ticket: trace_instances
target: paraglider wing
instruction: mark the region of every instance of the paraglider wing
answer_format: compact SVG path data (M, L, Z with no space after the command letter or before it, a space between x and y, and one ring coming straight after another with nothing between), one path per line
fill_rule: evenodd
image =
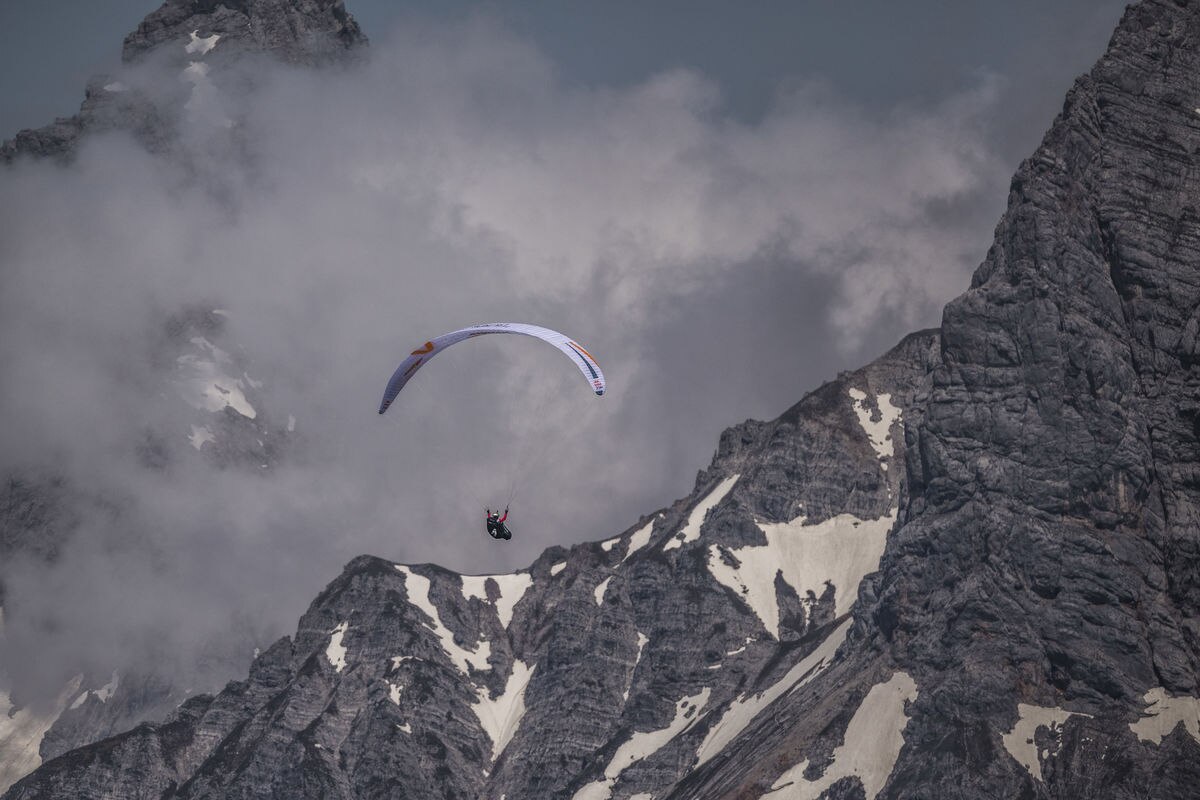
M385 412L399 393L421 366L448 347L469 338L491 334L519 334L535 337L552 344L571 359L585 377L597 397L606 392L606 382L600 367L586 349L563 334L547 328L523 323L487 323L466 328L445 334L427 342L412 351L396 370L387 384L379 409L380 415Z

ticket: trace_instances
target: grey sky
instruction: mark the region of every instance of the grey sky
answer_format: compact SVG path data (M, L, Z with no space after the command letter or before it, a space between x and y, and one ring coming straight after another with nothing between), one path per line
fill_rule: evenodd
M236 628L279 635L344 563L361 552L477 573L521 569L547 546L612 536L689 490L724 428L748 417L772 418L836 372L866 363L911 330L937 324L941 305L964 289L1003 207L1010 173L1047 128L1073 78L1099 57L1121 10L1117 3L513 3L348 3L373 41L369 62L350 72L263 71L251 97L211 92L182 119L186 175L115 136L90 143L72 169L23 164L0 179L0 419L0 472L42 469L65 475L78 492L83 529L53 568L0 566L10 589L8 670L48 676L86 660L98 672L170 653L180 662ZM304 446L277 472L260 479L207 468L187 442L188 427L202 422L163 377L153 349L167 316L203 304L229 311L224 348L245 357L261 389L261 414L295 418ZM112 68L123 36L154 3L41 3L0 9L1 121L9 132L76 110L87 73ZM560 357L536 342L469 342L423 371L384 418L373 413L383 384L410 344L463 325L504 318L559 327L586 344L607 370L611 394L597 401ZM503 503L518 477L514 540L501 547L483 538L482 505ZM148 473L136 449L150 431L161 437L172 468ZM179 91L179 76L136 74L121 79ZM225 122L241 119L235 142Z
M1108 0L1016 0L1008 3L876 0L848 3L765 0L749 4L701 0L589 2L585 1L481 3L457 0L350 0L346 5L372 39L413 18L451 20L482 14L495 18L518 35L532 40L571 80L591 85L627 86L661 70L679 67L698 70L721 85L728 108L742 118L756 118L764 112L783 83L816 77L830 81L838 92L865 103L890 104L898 98L934 98L967 85L979 70L990 70L1010 80L1026 97L1008 110L1036 132L1045 127L1026 116L1052 111L1072 79L1096 58L1125 4ZM47 0L37 3L0 3L0 137L75 112L87 77L117 65L122 38L158 3L153 0Z

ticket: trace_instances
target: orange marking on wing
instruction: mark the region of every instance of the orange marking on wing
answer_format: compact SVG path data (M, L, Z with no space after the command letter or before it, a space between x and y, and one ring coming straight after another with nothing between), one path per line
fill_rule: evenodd
M408 369L404 372L402 377L406 378L412 374L423 362L423 360L418 358Z
M599 364L594 357L587 350L577 343L573 341L569 341L569 344L581 351L583 353L595 363Z
M427 341L423 348L416 350L412 351L411 355L417 356L429 353L433 351L434 345L431 341Z

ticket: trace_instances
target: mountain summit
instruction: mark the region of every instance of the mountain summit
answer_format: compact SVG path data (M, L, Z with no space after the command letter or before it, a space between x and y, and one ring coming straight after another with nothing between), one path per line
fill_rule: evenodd
M967 292L946 307L941 328L912 334L876 362L822 386L773 422L749 422L727 431L692 494L607 541L547 550L527 569L508 575L464 576L440 568L358 557L315 599L296 630L257 657L246 679L184 702L171 717L63 754L10 788L5 800L88 797L603 798L1192 798L1200 781L1200 189L1200 4L1146 0L1128 9L1102 58L1074 87L1038 150L1018 170L993 244Z
M10 162L20 156L70 158L83 135L115 130L130 131L144 146L155 152L169 150L179 131L174 127L182 109L196 108L221 80L248 81L245 70L231 69L239 60L265 57L289 63L318 66L343 59L368 41L340 0L169 0L145 18L125 40L121 56L125 69L121 76L98 76L90 81L79 113L38 129L23 130L0 146L0 161Z

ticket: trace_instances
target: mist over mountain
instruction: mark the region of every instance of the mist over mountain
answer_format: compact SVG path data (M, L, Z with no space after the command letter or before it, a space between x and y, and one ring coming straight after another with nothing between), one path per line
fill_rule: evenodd
M543 55L490 22L402 31L370 45L339 1L167 4L127 38L122 72L93 81L79 116L18 135L3 148L0 349L5 371L1 556L4 773L11 798L94 797L824 797L1192 797L1200 749L1195 388L1200 8L1149 0L1128 9L1102 58L1074 87L1038 150L1017 169L993 244L964 294L945 307L939 328L914 333L864 367L823 384L774 420L730 427L686 498L667 502L721 410L802 393L796 377L868 352L929 318L943 287L983 253L977 220L1005 167L985 143L1002 88L992 79L934 104L872 112L810 84L793 88L757 126L722 118L716 86L681 70L621 91L566 86ZM597 402L547 348L477 341L424 372L385 419L372 414L383 380L416 337L499 316L553 325L585 340L607 371L611 393ZM517 495L514 548L482 539L480 509ZM304 598L316 595L293 637L278 638ZM816 356L796 343L833 342Z

